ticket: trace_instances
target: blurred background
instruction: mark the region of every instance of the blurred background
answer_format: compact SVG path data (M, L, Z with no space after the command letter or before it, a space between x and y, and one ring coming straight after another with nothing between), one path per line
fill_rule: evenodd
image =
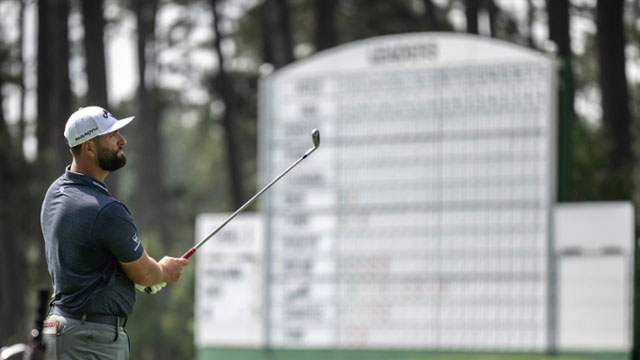
M51 284L45 263L39 221L40 203L49 184L61 174L71 159L62 134L67 117L78 107L92 104L106 107L117 117L136 116L136 120L123 133L128 140L128 166L106 178L111 193L123 201L132 212L147 251L157 259L166 254L177 256L193 245L195 217L201 213L233 211L251 197L258 189L258 82L261 76L332 47L377 36L417 32L458 32L498 39L557 57L560 119L567 120L558 132L566 146L558 155L557 202L638 200L638 168L636 164L640 70L640 0L401 0L387 1L343 0L244 0L225 1L101 0L0 0L0 50L0 322L0 346L25 341L35 317L37 286ZM140 296L127 327L132 340L132 359L190 359L196 356L194 341L194 267L187 269L182 280L156 296Z

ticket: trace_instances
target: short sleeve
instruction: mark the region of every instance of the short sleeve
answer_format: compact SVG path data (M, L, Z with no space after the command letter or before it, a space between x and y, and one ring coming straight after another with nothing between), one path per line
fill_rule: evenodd
M92 234L94 239L96 240L120 262L129 262L134 261L140 258L144 252L143 246L138 236L137 230L131 215L124 205L116 201L114 201L103 208L98 215L95 222Z

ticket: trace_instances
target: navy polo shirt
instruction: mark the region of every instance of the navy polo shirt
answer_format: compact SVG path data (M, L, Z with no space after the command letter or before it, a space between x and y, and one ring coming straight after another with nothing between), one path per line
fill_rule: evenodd
M119 262L130 262L138 259L143 255L144 249L138 237L136 227L129 211L124 205L109 194L105 184L85 175L72 172L68 166L65 173L50 185L43 202L41 212L41 224L48 267L53 283L53 292L51 304L69 312L80 313L90 313L129 316L135 302L135 291L133 282L126 276Z

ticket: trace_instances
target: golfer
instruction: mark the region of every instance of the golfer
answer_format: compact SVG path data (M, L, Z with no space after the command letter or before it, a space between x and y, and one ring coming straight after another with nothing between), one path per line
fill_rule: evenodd
M135 301L135 287L142 288L149 286L156 292L169 282L177 281L189 260L165 256L159 263L147 255L140 240L131 214L123 204L111 196L104 182L108 174L124 166L126 159L123 148L127 142L118 130L131 122L133 117L118 120L105 109L95 106L80 109L71 115L66 124L64 134L73 158L71 165L48 189L41 208L41 223L49 272L54 283L50 314L44 324L43 333L49 359L129 359L129 341L125 326Z

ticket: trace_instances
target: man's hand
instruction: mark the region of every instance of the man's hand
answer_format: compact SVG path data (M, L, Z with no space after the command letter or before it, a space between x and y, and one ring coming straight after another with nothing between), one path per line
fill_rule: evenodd
M144 285L135 284L135 288L139 291L150 294L155 294L164 288L167 284L166 282L164 282L148 287L142 286ZM145 290L148 288L152 290L149 291Z
M134 261L126 263L120 263L124 271L130 280L136 284L144 286L153 286L164 282L168 283L177 281L181 275L183 267L189 264L189 260L185 259L166 256L158 263L145 252L140 258Z
M173 282L177 281L180 277L182 272L183 267L189 264L189 262L187 259L164 256L159 262L159 263L163 270L163 277L164 281L169 282Z

